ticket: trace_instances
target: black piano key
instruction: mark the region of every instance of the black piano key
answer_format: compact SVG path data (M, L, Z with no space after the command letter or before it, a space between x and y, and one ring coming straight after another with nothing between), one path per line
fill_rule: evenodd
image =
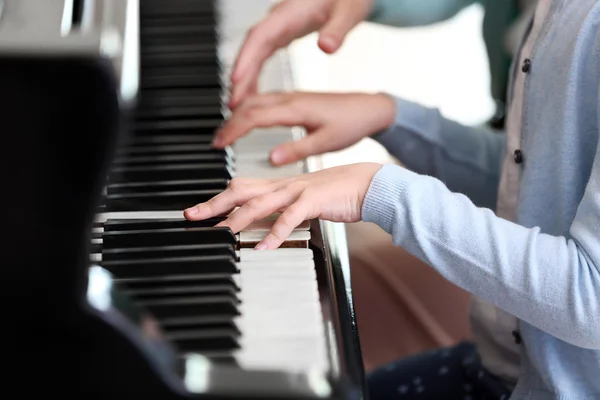
M142 63L146 63L145 66L152 66L150 68L176 66L200 66L205 64L212 65L216 63L217 55L216 50L211 49L202 50L193 52L181 52L159 53L146 53L141 56ZM161 47L159 44L155 47Z
M213 351L234 350L240 348L238 341L240 335L238 331L216 326L211 328L195 330L181 329L171 331L167 329L165 336L169 341L173 343L178 350L185 353L193 352L194 353L202 353L206 351Z
M198 316L180 317L171 317L160 319L160 325L167 329L170 329L178 327L196 327L200 328L217 324L222 325L228 325L233 329L237 329L237 327L230 316L216 315L212 315L208 316L204 315L196 315Z
M207 60L202 63L197 63L197 65L178 65L176 64L163 66L159 65L146 64L141 70L141 79L156 79L159 77L188 76L195 76L197 79L201 77L207 79L207 83L221 85L221 77L220 72L222 68L218 61L211 61ZM209 86L207 88L215 88L219 86Z
M210 145L214 135L204 133L200 134L196 134L193 130L186 134L162 134L143 136L137 136L133 138L130 143L131 146L143 146L160 144L161 145L169 145L173 144L178 145L197 144Z
M201 135L214 135L215 130L219 128L223 123L223 119L216 118L212 119L197 119L187 120L165 121L148 121L136 122L134 126L134 136L153 135L160 135L171 134L176 135L187 134L200 136Z
M237 256L232 245L228 244L218 244L202 245L197 245L156 246L151 247L129 248L118 248L104 249L102 252L102 261L142 259L183 257L208 256L228 256L237 260ZM177 284L168 284L172 286Z
M192 317L178 318L176 319L182 323L173 324L169 323L165 324L164 321L169 321L174 319L165 319L157 321L161 327L165 332L170 332L186 330L212 330L216 328L225 329L238 336L241 335L241 332L233 320L230 316L224 316L220 318ZM199 320L199 323L194 322Z
M140 102L140 107L164 107L187 106L195 105L212 106L221 104L222 94L220 89L212 88L199 89L197 88L190 88L186 89L176 88L177 89L154 90L143 90Z
M149 15L144 17L141 23L144 27L165 26L170 26L179 24L188 26L194 24L210 25L215 26L217 22L214 13L210 12L208 13L204 12L198 13L191 12L186 15L178 15L172 16L168 15L152 16Z
M150 311L155 318L159 319L173 317L191 317L201 315L211 315L234 316L240 315L237 307L238 302L233 296L210 296L208 297L196 297L174 298L143 300L136 302Z
M190 106L186 107L181 106L177 107L168 107L146 108L137 109L135 115L137 121L157 121L169 119L176 119L201 117L214 118L219 118L222 114L222 110L220 106Z
M138 230L116 231L105 231L103 235L103 249L116 248L141 247L181 245L198 244L227 244L236 245L237 241L236 237L228 227L192 227L190 228L150 229Z
M140 36L146 40L155 38L156 37L181 37L189 40L189 38L198 39L205 39L207 35L216 36L215 27L210 25L201 25L197 23L193 24L163 25L155 24L152 25L144 24L140 27Z
M175 275L171 275L158 278L126 279L116 279L115 282L128 290L136 290L141 291L159 289L166 287L185 287L189 285L218 286L226 286L230 288L232 292L239 292L240 289L235 282L231 274L204 274L202 275L187 276ZM196 321L195 324L200 324L202 321Z
M109 176L109 183L146 182L174 180L187 180L210 179L232 179L233 173L230 167L226 162L221 163L173 164L168 165L132 166L117 167L113 168Z
M210 359L213 363L221 365L229 365L241 368L237 361L234 353L228 352L202 352L201 355L206 358ZM193 354L193 352L190 352L186 354ZM185 355L181 357L185 359Z
M170 324L164 325L161 320L158 322L164 332L171 333L181 332L186 330L193 331L212 331L216 329L224 330L237 338L241 337L241 332L233 321L231 317L226 317L222 322L218 322L198 324L193 323L194 318L180 318L180 320L186 321L191 323L174 325Z
M224 329L232 333L237 336L241 336L241 332L230 316L226 317L218 318L195 317L177 318L185 323L171 324L164 324L164 321L168 321L168 319L157 321L161 327L165 332L173 332L187 330L214 330L215 328ZM196 319L200 321L200 323L195 323Z
M228 256L197 256L195 257L162 258L127 260L114 260L102 262L102 267L114 274L118 278L154 278L175 275L223 274L233 274L239 272L233 258Z
M220 222L224 221L227 217L215 217L200 221L190 221L182 219L109 219L101 225L105 232L118 231L129 231L157 229L189 228L194 227L201 227L208 228L212 227Z
M182 210L201 202L206 202L223 191L221 190L189 190L187 191L169 191L155 192L133 193L111 194L106 196L105 200L107 212L146 211L159 211Z
M198 42L172 43L168 45L155 44L157 45L147 44L142 39L142 45L140 48L140 53L143 59L149 55L159 54L182 53L208 52L210 51L217 55L217 45L213 42Z
M195 164L204 162L208 163L223 162L231 162L228 157L224 157L220 154L208 153L200 154L165 154L145 155L137 156L139 155L121 156L116 158L113 162L115 165L122 166L126 166L145 165L149 166L156 165L181 164Z
M222 84L214 74L210 73L204 74L191 74L187 75L183 74L176 75L154 74L148 74L140 79L140 87L142 90L149 89L176 88L221 88Z
M148 193L174 191L192 191L203 190L222 191L226 189L229 181L226 179L208 179L204 180L189 180L167 181L163 181L136 183L127 183L111 184L106 187L106 195L113 195L127 193Z
M117 152L117 156L145 156L163 154L167 155L174 154L192 154L213 155L217 157L221 157L221 160L228 159L234 160L233 152L230 147L223 149L217 149L208 143L192 143L188 144L159 144L131 145L120 148Z
M102 234L104 233L100 232L92 232L91 237L91 239L102 239Z
M220 72L223 68L218 58L200 56L195 62L182 63L172 62L166 57L155 55L150 56L151 57L156 57L156 59L141 65L143 66L140 69L142 76L148 73L167 75L179 75L184 74L191 69L195 68L202 69L213 74L214 79L218 82L220 79ZM163 45L167 45L161 40L158 44Z
M123 289L123 292L131 296L136 299L144 300L186 296L204 296L209 295L213 296L217 295L222 296L236 296L236 291L234 287L227 285L221 285L215 284L211 285L195 284L196 285L190 283L186 286L170 287L165 287L149 289Z
M91 243L90 246L90 254L98 254L102 252L102 244L100 243Z
M202 88L209 89L222 88L223 85L218 72L220 66L208 67L205 65L198 67L196 71L170 71L166 69L157 68L153 70L147 70L142 73L140 80L140 87L142 91L153 89L178 88Z

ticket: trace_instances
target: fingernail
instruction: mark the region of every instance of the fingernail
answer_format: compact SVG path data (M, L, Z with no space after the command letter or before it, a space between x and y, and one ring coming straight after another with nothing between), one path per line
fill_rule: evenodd
M265 250L267 249L267 245L265 243L261 242L259 243L255 246L255 250Z
M338 46L338 40L334 37L328 34L325 34L320 37L320 39L322 47L325 47L324 51L331 51L335 50Z
M271 155L271 162L274 164L280 164L284 162L286 157L285 152L283 149L277 148L275 149L274 149Z
M223 142L223 140L221 138L217 137L212 142L212 146L217 147L222 146Z
M197 207L193 207L186 209L186 212L189 214L194 215L198 214L199 211Z

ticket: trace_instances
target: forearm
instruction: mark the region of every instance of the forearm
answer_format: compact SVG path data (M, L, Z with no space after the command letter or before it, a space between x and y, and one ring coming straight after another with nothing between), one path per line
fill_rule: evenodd
M419 175L395 165L386 165L375 175L364 202L362 220L375 223L392 235L393 242L430 265L450 281L519 318L567 342L581 347L600 349L600 272L597 267L600 255L589 250L597 247L596 230L589 214L599 209L593 200L588 200L573 224L571 231L572 238L553 236L541 233L538 228L529 229L495 216L491 210L477 207L465 196L450 191L439 181L431 177ZM561 315L560 322L555 316Z
M375 0L371 12L367 18L368 21L392 26L403 27L410 27L427 25L447 20L455 15L463 9L477 2L477 0Z
M438 110L424 107L415 103L396 98L396 119L394 125L384 132L378 134L373 137L408 168L418 173L436 177L446 185L451 191L466 194L476 205L494 209L496 204L502 157L505 150L505 135L481 128L468 127L444 118Z

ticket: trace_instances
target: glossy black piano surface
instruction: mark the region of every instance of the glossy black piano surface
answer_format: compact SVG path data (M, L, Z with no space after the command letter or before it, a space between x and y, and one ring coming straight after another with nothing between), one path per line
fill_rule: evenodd
M212 227L222 219L194 222L175 219L112 219L95 223L97 213L180 210L222 192L235 172L235 152L210 148L213 131L223 122L221 69L217 48L218 17L212 0L141 0L140 5L140 83L136 107L129 113L119 104L118 85L107 62L91 57L0 57L1 104L0 115L5 131L2 175L6 189L0 205L10 237L1 244L10 284L3 297L16 300L7 317L15 327L8 340L19 350L11 363L24 369L35 354L47 354L46 359L65 363L72 374L48 372L52 385L27 390L51 394L150 394L153 398L252 399L365 399L362 363L351 294L331 239L319 221L312 221L310 247L313 253L324 326L328 368L325 372L245 368L236 356L244 344L245 329L238 326L238 317L245 311L239 276L239 238L226 229ZM292 324L296 316L286 315L280 324ZM39 320L47 321L41 335Z

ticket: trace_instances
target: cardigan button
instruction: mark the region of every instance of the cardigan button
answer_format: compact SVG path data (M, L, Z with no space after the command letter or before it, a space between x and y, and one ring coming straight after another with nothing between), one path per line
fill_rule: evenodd
M518 149L514 151L513 159L516 164L520 164L523 162L523 158L522 151Z
M523 61L521 69L523 71L521 72L527 73L530 71L531 65L531 60L528 58L527 58Z
M521 344L522 342L522 338L520 334L517 330L511 331L514 338L515 343L517 344Z

